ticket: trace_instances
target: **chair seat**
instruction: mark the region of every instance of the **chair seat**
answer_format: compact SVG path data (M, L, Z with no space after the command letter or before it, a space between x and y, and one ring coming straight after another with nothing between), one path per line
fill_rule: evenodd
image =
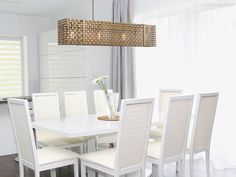
M39 165L43 165L53 163L59 162L61 161L75 159L79 157L80 156L76 153L68 150L62 149L64 148L52 147L44 147L46 148L39 149L37 150L38 160Z
M150 132L150 136L153 137L162 137L163 133L163 129L162 128L154 127L155 128L151 128Z
M84 140L81 138L69 138L54 134L47 132L40 132L38 136L37 137L37 141L42 144L48 146L64 146L70 144L75 144L82 143Z
M114 169L115 159L115 148L111 148L109 149L108 149L100 151L93 152L81 155L78 157L83 161L84 161L96 164L101 166L106 167L110 169Z
M160 159L160 153L161 145L161 141L153 141L155 142L150 142L148 146L147 156L151 158L158 159Z

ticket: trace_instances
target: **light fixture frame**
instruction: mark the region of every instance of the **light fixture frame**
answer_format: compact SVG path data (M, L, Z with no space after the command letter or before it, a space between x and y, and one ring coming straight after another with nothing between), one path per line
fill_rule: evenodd
M104 46L119 46L142 47L156 47L156 26L154 25L137 24L123 23L119 23L103 21L87 20L83 20L71 19L67 18L58 21L58 45L81 45Z

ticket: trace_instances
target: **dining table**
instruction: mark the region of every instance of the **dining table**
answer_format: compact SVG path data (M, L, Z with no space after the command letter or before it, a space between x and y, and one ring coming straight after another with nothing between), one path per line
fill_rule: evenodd
M34 129L39 130L44 130L48 131L67 137L84 137L95 136L105 134L114 133L118 132L119 124L120 121L107 121L99 120L97 119L97 115L94 114L82 117L64 117L60 119L54 119L46 120L34 121L32 125Z

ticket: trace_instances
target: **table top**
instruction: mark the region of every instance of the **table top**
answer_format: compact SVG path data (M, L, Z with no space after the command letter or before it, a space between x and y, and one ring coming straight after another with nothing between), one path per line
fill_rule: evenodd
M51 131L60 135L70 137L77 137L92 136L111 133L115 133L118 132L119 125L119 121L104 121L98 120L96 115L89 115L86 117L76 118L71 117L67 117L60 120L55 120L57 119L51 120L45 120L41 121L33 122L33 128L43 130Z

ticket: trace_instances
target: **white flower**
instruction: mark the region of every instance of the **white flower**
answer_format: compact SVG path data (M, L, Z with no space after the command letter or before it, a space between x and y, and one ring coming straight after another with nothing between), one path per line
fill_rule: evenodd
M105 79L110 77L108 76L100 76L102 77L95 78L92 82L93 84L97 84L99 87L99 88L103 90L106 95L107 93L107 89L105 83Z
M95 78L92 82L93 84L97 84L98 82L104 79L109 78L109 76L100 76L102 77Z

